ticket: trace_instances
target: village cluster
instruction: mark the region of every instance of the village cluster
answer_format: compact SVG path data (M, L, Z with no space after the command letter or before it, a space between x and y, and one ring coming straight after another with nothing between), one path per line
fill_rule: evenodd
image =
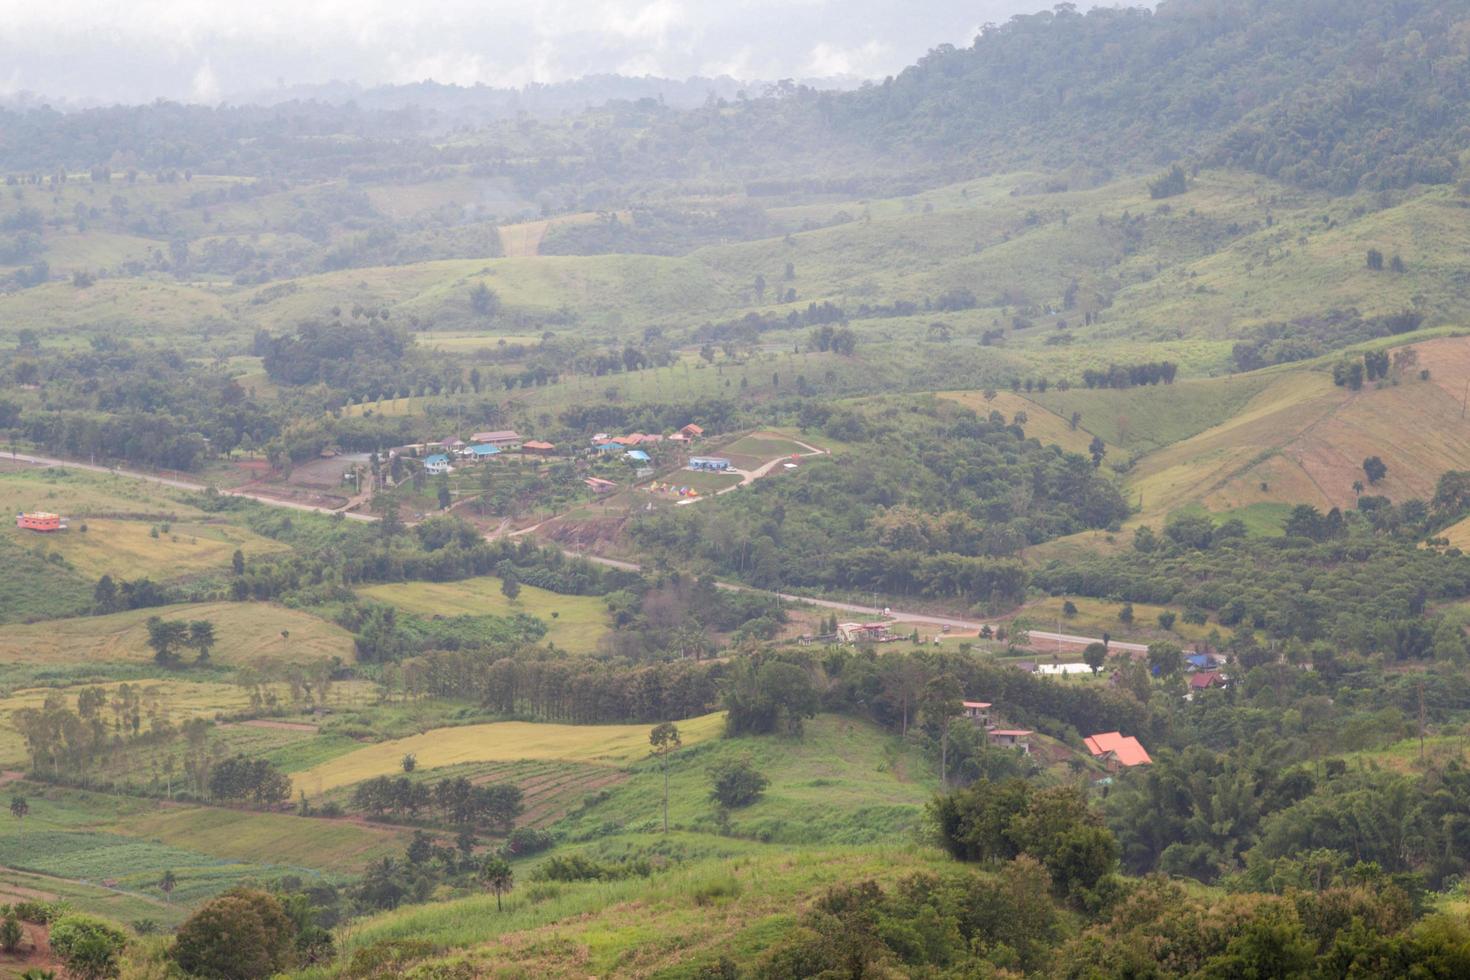
M449 475L458 466L486 462L503 453L517 452L522 455L546 458L577 455L576 451L563 449L550 442L524 439L514 430L476 432L466 440L453 436L439 441L396 447L389 454L420 460L427 476ZM635 468L635 479L653 474L654 454L667 447L681 454L704 435L704 428L690 422L671 434L649 434L638 432L622 435L599 433L593 436L581 454L596 457L619 457ZM726 472L734 469L729 459L693 456L687 459L685 469L698 472ZM596 476L586 476L583 481L595 494L604 495L619 488L617 481ZM698 497L697 489L672 483L659 483L650 488L689 497Z

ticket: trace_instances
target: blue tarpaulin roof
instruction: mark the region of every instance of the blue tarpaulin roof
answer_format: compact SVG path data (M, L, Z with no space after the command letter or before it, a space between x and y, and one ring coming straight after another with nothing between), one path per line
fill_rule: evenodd
M651 458L647 452L635 449L627 452L625 456L640 461L649 461Z

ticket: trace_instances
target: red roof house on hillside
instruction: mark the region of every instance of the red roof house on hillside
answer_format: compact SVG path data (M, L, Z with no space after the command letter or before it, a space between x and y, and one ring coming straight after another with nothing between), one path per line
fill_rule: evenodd
M1220 671L1215 670L1209 671L1199 671L1189 676L1188 686L1191 691L1200 691L1215 687L1224 687L1227 681Z
M697 438L703 435L704 431L702 427L694 423L690 423L680 429L680 433L689 439Z
M1151 758L1135 737L1124 737L1118 731L1089 736L1083 740L1093 756L1100 759L1110 768L1130 768L1134 766L1151 764Z

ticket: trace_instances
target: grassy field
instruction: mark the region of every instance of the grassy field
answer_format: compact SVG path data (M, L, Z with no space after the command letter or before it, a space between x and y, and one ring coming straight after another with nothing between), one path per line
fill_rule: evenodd
M1158 624L1158 615L1166 610L1181 615L1184 610L1142 603L1133 603L1134 617L1132 625L1126 625L1117 618L1122 604L1080 597L1070 599L1078 611L1068 618L1062 611L1066 597L1048 597L1025 606L1019 614L1030 622L1033 628L1038 630L1099 637L1106 630L1113 639L1140 643L1171 642L1182 647L1203 642L1212 631L1218 631L1226 641L1234 634L1232 630L1212 622L1201 625L1186 624L1179 617L1171 630L1163 630ZM1042 653L1047 652L1045 642L1033 645ZM1063 659L1079 660L1081 656L1070 656Z
M399 910L365 920L345 939L343 964L354 952L384 940L421 939L440 952L428 961L463 965L470 973L576 978L591 976L691 976L725 957L748 964L790 929L797 911L837 882L872 878L888 884L903 876L942 865L938 851L889 843L885 846L740 853L680 865L647 880L518 886L498 913L494 896L485 895ZM303 975L339 976L342 965Z
M11 536L12 527L0 535L0 622L30 622L79 614L91 607L95 582L84 577L62 563L58 557L53 559L47 549Z
M204 516L202 512L184 502L185 492L135 478L64 467L40 467L7 463L0 453L0 467L16 467L0 469L0 512L10 515L20 511L49 510L71 518L74 531L77 520L124 516L139 519L146 517L156 521L197 519ZM13 522L5 522L8 530L13 530Z
M218 713L241 711L249 705L246 691L231 684L178 680L143 682L144 697L157 705L160 717L168 717L175 725L194 717L212 718ZM24 708L39 708L55 689L37 688L16 691L0 699L0 764L8 768L23 768L28 762L24 743L11 720L15 712ZM118 685L114 684L99 684L110 696ZM74 692L63 689L61 693L74 705Z
M723 955L747 964L790 926L798 910L836 881L873 878L887 883L909 873L939 867L945 859L910 836L937 785L934 771L915 747L862 722L823 714L810 721L801 740L772 737L707 740L687 745L670 759L671 834L660 833L662 776L658 763L645 758L630 767L627 780L610 787L596 806L574 811L552 827L573 848L601 861L641 856L661 868L649 879L565 884L535 882L536 857L518 862L517 885L498 914L492 896L477 896L380 915L360 923L344 941L348 962L354 951L384 940L414 938L432 944L435 962L466 964L469 970L557 977L600 975L690 976ZM729 837L714 833L715 816L708 795L708 767L717 761L747 755L772 781L762 799L731 814Z
M1087 454L1095 433L1081 419L1075 429L1071 426L1070 413L1064 417L1026 396L1005 391L996 391L994 397L988 400L981 391L942 392L942 397L955 401L974 411L982 417L987 417L993 411L998 411L1009 420L1014 419L1018 413L1024 412L1028 418L1023 428L1027 435L1047 445L1057 445L1069 452ZM1113 452L1117 447L1109 446L1109 453Z
M377 776L400 772L402 757L412 752L422 768L431 769L464 763L529 760L551 760L621 766L647 757L649 725L572 725L519 722L498 722L430 730L424 733L367 746L296 774L293 780L296 787L311 796ZM716 713L679 723L687 745L719 736L723 724L723 713Z
M1181 380L1173 384L1122 389L1088 389L1075 387L1064 393L1053 388L1044 394L1032 394L1028 398L1061 418L1069 421L1074 411L1080 414L1079 426L1100 437L1120 455L1142 454L1172 445L1237 416L1272 379L1254 375L1214 380Z
M1414 343L1420 366L1430 370L1430 379L1422 382L1416 373L1356 392L1334 386L1328 372L1310 367L1259 374L1268 384L1231 418L1144 458L1128 476L1129 494L1142 499L1144 516L1156 515L1196 501L1214 512L1235 511L1264 504L1311 503L1321 508L1354 506L1353 482L1365 480L1361 462L1370 455L1379 455L1388 466L1388 476L1371 491L1399 499L1430 497L1439 475L1470 456L1470 423L1462 418L1464 388L1470 380L1470 338L1448 337Z
M143 663L152 661L153 652L147 645L146 621L154 615L169 620L208 620L214 623L218 642L211 652L212 661L234 665L265 659L303 663L325 657L338 657L349 663L355 658L352 635L342 628L310 614L269 603L218 602L169 606L10 627L0 633L0 663Z
M371 586L358 590L364 597L389 604L421 616L499 615L506 616L522 613L541 619L550 627L546 640L565 650L578 653L595 652L600 639L611 629L610 615L604 602L596 597L562 595L523 584L515 603L502 595L500 578L488 576L446 583L413 582Z
M771 737L705 741L682 750L670 762L670 825L683 830L715 832L715 809L708 798L708 768L716 762L747 756L772 782L758 802L731 814L732 833L751 839L789 844L857 844L902 839L917 827L923 807L938 788L937 774L914 746L858 720L824 714L809 722L800 740ZM644 762L634 767L629 781L613 789L607 801L561 822L556 829L572 840L587 840L615 832L652 832L660 828L661 773L656 763Z
M161 581L203 572L228 570L235 549L251 557L285 551L286 546L239 527L221 523L182 522L169 524L166 532L159 524L145 521L72 518L68 532L44 536L7 526L3 531L20 541L60 555L77 573L94 580L106 573L116 578L150 577ZM88 530L79 530L83 522Z

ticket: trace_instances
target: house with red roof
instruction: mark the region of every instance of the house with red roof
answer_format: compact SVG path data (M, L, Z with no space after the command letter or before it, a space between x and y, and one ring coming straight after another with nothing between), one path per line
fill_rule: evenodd
M1226 686L1227 682L1223 674L1217 670L1199 671L1191 674L1188 680L1188 687L1191 692Z
M1137 738L1130 736L1122 736L1120 732L1114 731L1090 736L1083 740L1091 755L1100 760L1111 770L1151 764L1152 760Z

